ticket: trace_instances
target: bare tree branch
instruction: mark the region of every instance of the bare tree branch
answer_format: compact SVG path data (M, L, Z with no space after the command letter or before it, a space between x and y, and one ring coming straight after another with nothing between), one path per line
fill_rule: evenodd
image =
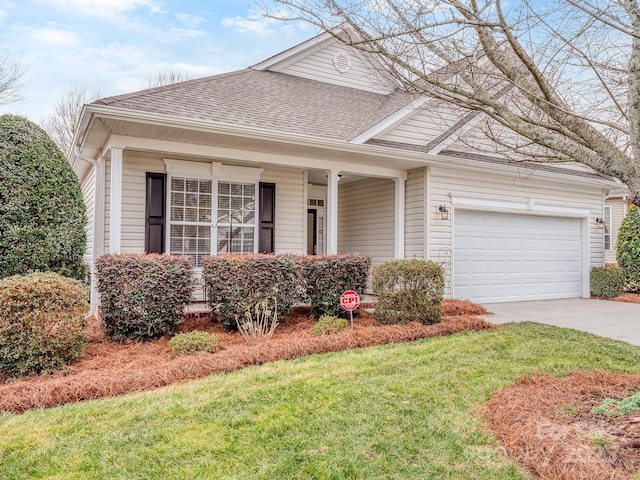
M88 103L100 97L100 93L96 91L89 93L84 86L82 87L73 87L66 91L55 106L54 113L42 122L42 127L49 135L52 140L56 143L63 153L69 154L73 139L77 129L77 124L84 104Z
M21 78L24 73L24 69L15 61L7 57L0 58L0 105L5 105L13 103L22 99L20 92L21 85L20 82Z
M142 88L155 88L180 82L185 81L189 79L189 77L179 72L171 71L166 72L161 72L154 76L150 76L147 82Z
M640 193L640 13L637 0L551 0L547 2L486 0L360 0L276 0L280 10L266 14L278 19L302 19L333 35L339 40L378 60L406 91L447 101L465 109L484 113L490 126L483 131L494 141L494 147L506 155L547 162L579 162L607 175L619 178L635 193Z

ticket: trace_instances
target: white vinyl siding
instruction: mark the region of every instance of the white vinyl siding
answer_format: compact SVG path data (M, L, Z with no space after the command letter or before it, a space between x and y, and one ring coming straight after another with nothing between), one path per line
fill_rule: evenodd
M424 259L425 244L425 187L426 169L416 169L408 172L408 177L405 186L405 258L410 259Z
M427 211L430 227L430 259L437 259L440 249L452 249L452 216L447 220L441 220L437 214L437 205L444 205L451 210L451 194L460 196L490 199L526 204L532 200L535 204L563 207L582 208L590 211L589 228L590 251L589 258L591 266L603 265L603 240L602 229L596 228L593 219L602 215L602 191L600 187L589 187L585 185L572 185L545 179L535 179L535 172L523 170L522 176L513 176L432 167L430 173L430 188Z
M95 194L96 196L95 185L96 169L92 168L82 183L81 188L84 203L86 207L86 216L87 220L86 231L87 242L85 251L84 260L89 266L91 272L93 268L92 261L93 261L94 245L95 210Z
M358 253L364 255L371 256L374 264L394 259L395 197L395 185L393 180L372 178L339 185L338 200L338 253Z
M448 106L444 106L440 104L431 103L417 111L401 124L395 127L380 137L380 139L384 140L417 145L426 145L459 121L467 113Z
M305 238L304 222L306 215L304 171L300 169L271 167L266 167L260 177L260 182L276 183L275 242L276 253L304 254ZM146 172L165 172L166 167L162 158L125 151L123 165L122 228L122 253L140 253L145 250L145 192ZM106 228L108 233L108 213L109 209L108 198L109 187L107 182ZM169 224L167 219L167 229Z
M386 94L391 91L384 80L380 78L370 64L364 60L354 51L350 51L337 44L332 44L278 70L279 72L323 82L377 93ZM339 54L346 55L350 63L350 69L344 73L339 72L334 65L334 58Z
M262 173L259 181L276 184L275 217L275 254L289 253L294 254L305 254L306 232L304 226L306 221L307 209L305 195L306 188L304 171L299 169L271 167L267 167Z
M124 151L123 156L123 181L122 204L122 230L121 253L137 253L144 252L145 246L145 219L146 197L146 172L165 172L166 168L162 159L143 155L135 152ZM166 218L166 229L170 226Z

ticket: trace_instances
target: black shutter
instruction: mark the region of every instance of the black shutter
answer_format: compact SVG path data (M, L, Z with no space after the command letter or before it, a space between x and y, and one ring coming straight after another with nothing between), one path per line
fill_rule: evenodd
M166 202L165 198L166 186L166 174L162 173L155 173L147 172L146 177L146 209L145 232L145 251L148 253L165 253L165 216Z
M275 253L275 183L266 183L260 182L259 187L259 247L258 249L260 253Z

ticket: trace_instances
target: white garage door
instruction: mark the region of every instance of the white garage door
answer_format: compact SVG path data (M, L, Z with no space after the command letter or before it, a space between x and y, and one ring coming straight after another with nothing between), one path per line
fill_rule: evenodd
M454 297L483 303L577 297L581 297L581 250L580 219L480 212L456 210L454 224L454 262L453 267Z

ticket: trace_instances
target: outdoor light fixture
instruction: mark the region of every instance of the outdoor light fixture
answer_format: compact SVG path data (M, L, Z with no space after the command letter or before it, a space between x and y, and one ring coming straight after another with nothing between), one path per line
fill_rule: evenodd
M440 205L438 206L438 210L440 217L440 219L444 220L448 220L449 218L449 212L445 205Z
M595 224L596 228L600 228L600 229L604 228L604 219L600 217L596 217L595 220Z

